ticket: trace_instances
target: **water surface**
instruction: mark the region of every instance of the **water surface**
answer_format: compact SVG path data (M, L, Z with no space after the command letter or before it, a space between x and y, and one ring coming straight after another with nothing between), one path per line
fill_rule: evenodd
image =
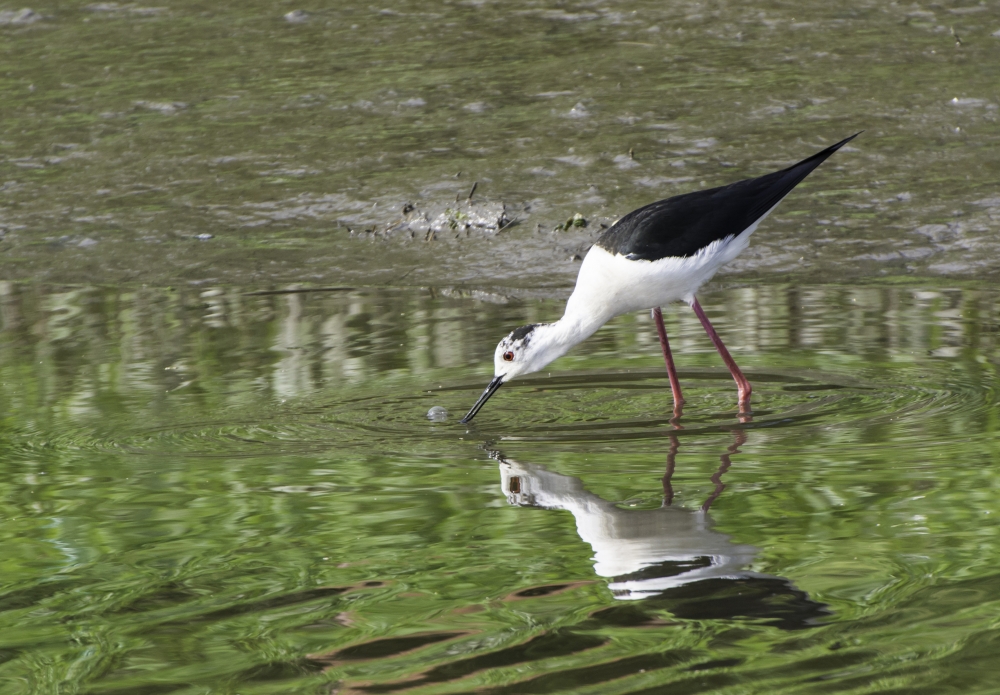
M703 304L755 385L755 415L748 423L737 419L734 387L691 311L673 306L665 315L689 403L675 421L653 324L646 314L620 317L546 372L503 387L469 428L456 422L490 377L487 359L502 328L558 315L559 303L425 289L252 295L229 289L109 291L4 284L0 349L2 470L0 679L5 693L501 693L806 692L993 692L998 602L998 295L986 290L941 287L761 286L705 294ZM424 416L436 404L452 414L441 423Z
M991 2L533 2L528 0L359 3L94 3L72 0L0 11L0 691L18 694L393 693L996 692L1000 584L998 395L1000 9ZM647 315L621 316L547 371L503 387L469 428L456 422L487 384L494 343L515 325L556 318L584 253L605 224L649 201L782 168L863 128L865 132L808 178L757 231L751 247L700 299L755 385L753 419L737 418L733 384L689 310L665 309L688 404L674 418L655 331Z

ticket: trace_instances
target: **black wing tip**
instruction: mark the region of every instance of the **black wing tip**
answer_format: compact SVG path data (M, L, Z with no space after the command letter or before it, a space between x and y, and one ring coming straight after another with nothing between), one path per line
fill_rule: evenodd
M755 183L775 185L771 194L763 196L761 203L748 206L749 221L757 220L772 208L813 171L837 151L866 131L860 130L852 135L784 169L759 177L741 180L716 188L691 192L655 202L632 211L620 218L596 240L595 245L613 254L619 254L630 260L656 260L667 256L682 257L692 256L709 243L722 237L710 235L708 241L675 252L667 253L650 247L662 246L669 242L651 241L646 240L637 245L636 236L641 230L637 228L636 216L657 206L666 209L665 205L683 200L688 202L696 198L704 200L706 196L717 196Z
M774 172L778 174L795 171L800 172L801 176L800 181L831 156L840 149L866 131L862 130L788 167L780 172ZM792 186L797 185L798 181Z
M863 133L865 132L865 130L861 130L856 133L828 147L815 155L816 157L823 156L827 156L831 155Z

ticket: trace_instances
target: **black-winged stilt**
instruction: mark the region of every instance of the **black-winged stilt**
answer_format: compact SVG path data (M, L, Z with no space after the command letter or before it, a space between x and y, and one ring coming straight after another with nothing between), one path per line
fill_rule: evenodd
M575 287L567 302L563 317L552 324L533 324L517 328L499 342L495 351L495 376L461 423L468 423L502 384L522 375L538 371L596 332L609 319L628 312L652 308L665 361L677 413L683 400L660 309L661 305L684 299L693 309L737 383L740 413L750 413L751 386L731 356L694 295L723 265L737 257L748 245L751 234L790 191L827 158L861 133L857 133L786 169L712 189L688 193L649 204L622 217L599 237L582 262Z

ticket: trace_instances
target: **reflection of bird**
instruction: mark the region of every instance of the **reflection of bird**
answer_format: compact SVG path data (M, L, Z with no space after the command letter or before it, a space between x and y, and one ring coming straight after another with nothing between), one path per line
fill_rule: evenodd
M670 483L678 441L673 435L664 481L664 503L658 510L627 510L586 490L579 478L556 473L538 465L523 463L495 454L500 463L501 487L510 504L569 511L574 515L578 535L593 548L594 573L609 580L609 588L618 600L653 599L676 603L669 610L695 618L701 613L724 613L776 619L790 626L807 624L827 611L784 579L744 569L756 558L756 547L733 543L729 536L714 530L707 510L724 487L719 478L730 465L729 457L745 439L740 431L735 444L722 457L722 466L712 478L716 488L704 505L695 510L671 506L673 492Z
M667 506L651 510L626 510L585 490L581 479L552 472L540 466L521 463L508 459L501 462L502 489L512 505L568 510L575 516L578 535L593 548L594 569L598 576L612 579L609 586L619 599L636 599L654 595L666 589L713 577L735 578L755 558L756 549L751 546L733 544L727 535L714 531L707 512Z
M574 290L567 303L563 317L555 323L521 326L500 341L495 351L495 377L462 421L468 423L502 384L516 377L540 370L597 331L603 324L617 315L652 308L667 368L676 410L683 401L659 306L682 299L690 304L731 372L738 386L740 411L749 412L751 388L695 298L695 292L723 266L738 256L748 245L749 237L760 223L797 184L856 134L784 170L717 188L685 194L647 205L624 216L598 238L582 263Z

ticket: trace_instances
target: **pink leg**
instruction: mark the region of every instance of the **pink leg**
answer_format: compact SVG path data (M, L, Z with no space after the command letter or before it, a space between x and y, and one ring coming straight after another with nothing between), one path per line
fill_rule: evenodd
M750 403L752 388L749 382L738 367L702 309L696 298L692 297L691 302L691 307L697 315L720 355L729 369L738 387L739 408L741 413L748 413L750 409Z
M674 414L676 418L681 416L681 408L684 401L674 364L662 317L662 312L660 307L655 307L652 311L652 315L655 321L666 365L674 403Z

